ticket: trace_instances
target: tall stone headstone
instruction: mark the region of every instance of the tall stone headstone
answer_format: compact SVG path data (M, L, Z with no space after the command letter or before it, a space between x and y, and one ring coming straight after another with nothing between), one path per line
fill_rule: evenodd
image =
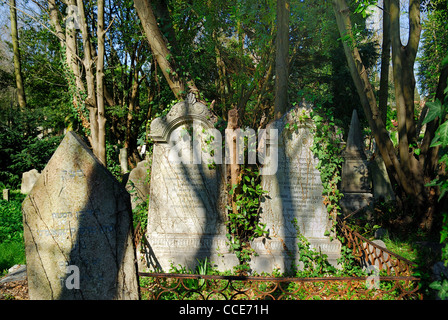
M129 194L93 154L79 136L72 132L68 132L48 163L31 191L25 199L22 206L29 292L31 299L139 299L136 270L135 253L132 240L132 221Z
M369 205L373 197L372 193L371 178L369 172L369 165L364 150L361 131L357 111L353 110L351 122L345 150L344 149L343 156L345 160L342 167L341 182L341 190L344 196L341 200L341 209L347 214L367 206Z
M323 202L323 188L319 171L316 167L318 163L311 150L313 143L312 128L313 124L311 120L298 120L305 117L310 111L305 107L297 107L286 114L280 119L268 125L267 129L278 129L278 166L276 174L262 175L262 188L269 192L261 206L261 219L266 226L270 233L269 238L256 239L252 245L258 255L252 259L253 270L271 272L275 268L282 270L287 270L294 266L299 265L300 254L298 250L298 232L307 238L311 247L327 255L329 262L336 266L340 251L340 241L331 241L327 235L331 227L331 223L326 207ZM274 156L272 151L267 151L268 158ZM269 159L264 160L269 163Z
M203 103L198 102L190 95L188 99L174 105L167 115L153 120L150 130L150 136L154 141L149 204L147 237L149 245L147 259L151 269L169 271L172 265L176 266L181 265L193 269L198 261L206 258L220 270L229 270L238 263L236 256L228 250L225 221L224 178L222 165L211 162L211 153L207 151L205 140L210 139L204 132L214 132L214 117ZM221 144L219 131L214 135L215 143Z
M21 191L22 194L27 194L30 192L38 178L39 178L40 174L37 169L32 169L32 170L25 172L22 174Z

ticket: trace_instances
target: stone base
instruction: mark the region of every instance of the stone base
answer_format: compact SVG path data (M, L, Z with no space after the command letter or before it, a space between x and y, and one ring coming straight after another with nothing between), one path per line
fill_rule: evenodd
M342 191L344 195L341 200L340 203L341 208L344 214L345 215L349 214L359 209L361 209L367 207L372 203L374 199L372 194L370 193L350 193Z
M222 236L213 237L209 236L202 237L187 235L163 238L147 237L149 244L142 253L138 251L139 271L172 272L172 267L194 270L199 262L207 258L213 267L220 271L232 271L239 263L235 254L228 249L228 240ZM256 253L251 259L250 264L251 271L259 274L264 273L271 274L275 270L286 272L296 268L300 269L300 254L297 249L297 238L288 238L284 240L279 238L262 238L254 240L251 244ZM340 256L341 244L338 240L330 241L328 237L322 238L308 238L311 248L326 254L330 263L338 268L337 260Z
M139 265L146 265L148 270L162 272L169 272L174 267L179 268L179 266L184 267L189 270L195 270L199 261L203 261L207 258L213 267L220 271L232 270L234 266L237 266L239 262L235 254L229 251L226 236L216 236L206 235L202 236L182 234L174 235L159 235L147 236L149 246L146 247L144 253L139 255L144 258L144 262Z
M263 238L265 239L257 239L252 243L252 247L256 250L257 256L253 257L250 264L252 270L258 273L264 272L270 274L276 269L282 272L286 272L296 268L300 269L302 263L300 260L300 254L297 249L297 243L298 239L294 238L286 238L285 240L277 238L269 239ZM329 263L338 268L337 259L340 257L341 243L336 240L330 241L329 238L309 238L310 246L313 249L327 255Z

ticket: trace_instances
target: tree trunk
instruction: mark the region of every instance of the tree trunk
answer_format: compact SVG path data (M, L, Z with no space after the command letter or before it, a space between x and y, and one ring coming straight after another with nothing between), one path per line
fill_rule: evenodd
M11 31L12 42L13 48L13 52L14 70L16 82L17 90L17 94L19 106L22 111L24 111L26 107L26 100L21 69L21 63L19 45L18 34L17 21L16 8L16 4L15 0L10 0L9 4L10 6Z
M390 33L390 0L384 0L383 17L383 38L381 56L381 71L380 78L379 101L379 109L382 120L386 125L387 117L388 98L389 84L389 74L391 42Z
M186 86L177 73L173 60L170 58L171 54L164 40L159 28L150 3L148 0L134 0L134 6L142 23L143 28L152 51L168 84L176 98L181 99L186 93Z
M79 13L79 20L78 22L81 30L83 41L84 55L83 64L85 69L87 89L87 93L86 106L89 110L89 117L91 137L91 143L94 154L98 154L98 113L95 86L94 64L89 32L88 31L85 12L84 5L82 0L77 0L77 5Z
M362 103L363 108L388 171L399 186L407 196L406 203L412 202L412 208L420 217L430 210L428 199L428 190L424 187L425 181L422 165L410 150L409 143L414 141L416 124L413 116L414 112L413 95L415 84L413 69L420 33L419 10L419 1L410 1L409 17L410 21L409 41L407 46L403 47L400 40L399 27L399 9L397 0L391 0L391 33L394 81L396 94L400 141L399 146L399 160L396 154L377 105L375 95L373 91L365 68L360 57L351 29L351 24L348 7L345 0L333 0L334 9L341 37L350 40L342 42L350 71Z
M275 81L275 90L274 113L274 119L278 119L287 111L288 103L288 80L289 72L288 68L289 48L289 22L290 8L289 1L285 0L277 0L277 25L276 48L276 58Z
M363 64L357 47L348 43L349 42L355 43L351 29L351 21L349 15L349 10L345 0L333 0L333 5L337 21L338 28L342 38L349 37L349 40L343 42L344 51L353 81L357 90L365 114L373 133L379 149L388 171L392 173L396 181L399 183L404 176L394 150L392 142L390 139L384 123L381 118L376 101L376 98L368 78L367 72Z
M105 167L107 165L106 152L106 130L105 126L106 122L104 102L104 65L105 45L104 41L105 37L104 24L104 0L98 0L97 34L98 42L97 70L96 75L97 84L96 92L97 96L98 114L98 151L96 155Z

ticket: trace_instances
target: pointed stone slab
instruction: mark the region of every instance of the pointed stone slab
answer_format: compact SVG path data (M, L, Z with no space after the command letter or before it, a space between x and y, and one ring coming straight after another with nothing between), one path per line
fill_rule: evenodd
M365 155L363 146L361 130L359 120L356 109L354 109L352 115L347 141L346 148L344 152L344 156L347 160L349 158L360 159L366 159L366 155Z
M24 236L26 249L27 271L30 299L138 299L138 287L131 226L132 221L129 195L124 188L99 161L80 138L74 132L68 132L43 171L32 190L23 203Z

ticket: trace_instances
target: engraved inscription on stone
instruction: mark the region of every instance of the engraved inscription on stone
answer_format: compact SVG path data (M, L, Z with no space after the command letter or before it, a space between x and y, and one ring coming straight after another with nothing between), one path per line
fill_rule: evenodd
M262 186L268 193L261 206L261 220L266 226L270 233L269 238L255 240L253 246L259 255L253 262L252 266L260 271L272 272L273 268L288 269L298 264L299 256L297 244L297 232L306 237L312 247L321 252L327 254L331 263L336 264L341 244L337 241L330 242L329 238L325 235L330 226L329 216L323 201L322 193L323 189L319 170L317 168L318 161L314 156L311 149L313 141L311 120L297 121L297 114L305 112L303 108L295 108L280 119L270 124L267 128L278 129L279 134L278 151L278 169L276 174L262 176ZM294 123L299 127L287 126L286 123Z
M68 132L43 171L31 192L23 202L23 217L29 291L30 299L138 299L138 292L135 259L131 230L131 216L129 195L116 179L99 162L80 138L74 132ZM72 274L67 270L76 270L80 286L72 284L69 278Z
M213 165L212 157L204 141L209 138L207 134L213 127L212 116L205 105L198 102L186 100L174 105L167 116L153 120L150 135L155 141L153 152L148 219L147 239L150 247L146 257L150 269L169 271L172 264L194 268L198 261L206 258L220 270L228 270L238 263L236 256L229 252L226 236L224 200L222 200L225 188L223 184L222 168L220 164Z

